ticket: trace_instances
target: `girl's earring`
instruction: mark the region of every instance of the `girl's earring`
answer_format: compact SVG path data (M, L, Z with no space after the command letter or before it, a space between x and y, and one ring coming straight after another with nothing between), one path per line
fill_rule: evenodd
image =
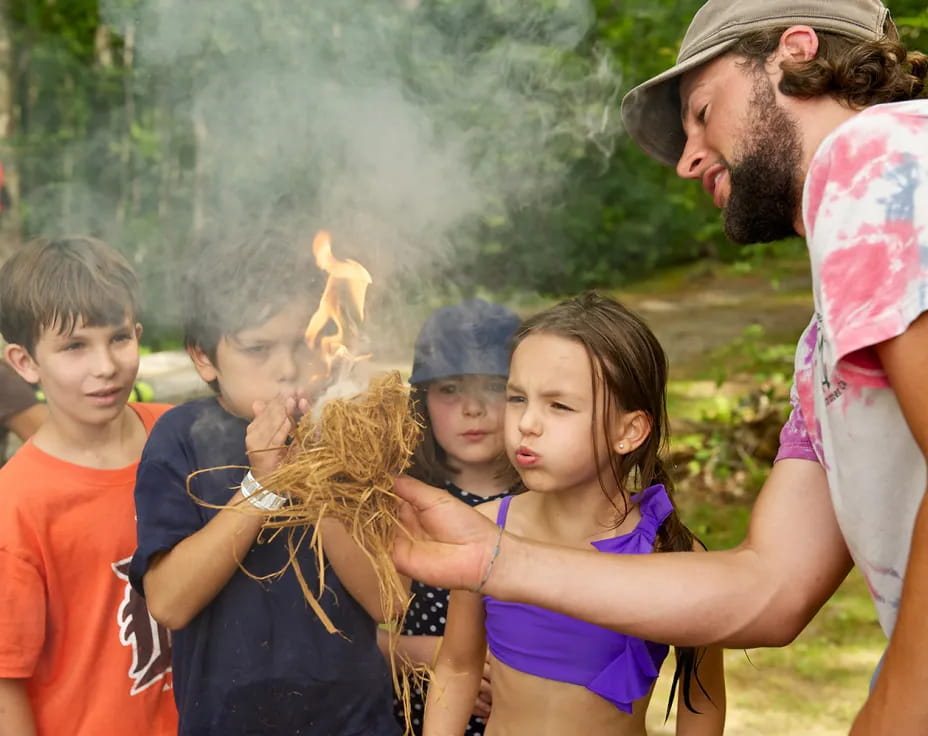
M619 448L620 450L624 450L624 441L623 443L619 443Z

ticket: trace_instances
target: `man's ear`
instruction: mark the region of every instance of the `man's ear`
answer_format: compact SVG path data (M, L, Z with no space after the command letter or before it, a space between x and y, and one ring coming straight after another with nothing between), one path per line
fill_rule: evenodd
M815 30L808 26L796 25L785 30L781 36L776 54L777 60L777 68L783 62L804 62L815 58L819 47L819 39Z
M204 382L209 383L218 378L218 371L213 362L199 346L188 346L186 350L192 361L198 374Z
M27 350L23 346L16 344L8 344L4 351L4 356L8 364L27 382L33 384L38 383L39 379L38 367L36 362Z
M629 454L638 448L649 436L652 428L652 421L650 415L643 411L638 410L626 412L619 416L616 422L612 446L613 451L622 455Z
M143 333L143 327L141 323L136 323L134 329L135 333L136 341L140 341L141 337Z

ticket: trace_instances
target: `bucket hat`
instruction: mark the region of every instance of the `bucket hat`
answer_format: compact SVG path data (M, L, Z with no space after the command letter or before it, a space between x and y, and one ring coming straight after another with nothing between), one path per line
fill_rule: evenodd
M883 37L889 11L879 0L820 0L816 2L798 2L794 0L711 0L703 5L694 17L686 33L674 66L631 90L624 98L622 104L622 117L627 132L645 152L668 166L675 166L683 152L686 140L682 124L679 82L683 74L711 61L729 50L745 35L772 28L785 28L795 25L807 25L818 31L826 31L861 40L875 40Z
M409 383L416 385L451 376L480 374L508 376L510 359L510 341L520 324L519 317L508 308L479 299L471 299L458 304L437 309L428 318L421 329L415 344L413 368Z

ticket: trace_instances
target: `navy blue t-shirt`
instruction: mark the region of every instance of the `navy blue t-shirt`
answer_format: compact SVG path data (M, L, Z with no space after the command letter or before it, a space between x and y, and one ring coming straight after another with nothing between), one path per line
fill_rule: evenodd
M391 709L392 689L386 664L377 647L375 622L343 587L330 567L324 576L327 589L320 603L342 634L329 634L306 602L292 568L279 577L258 582L239 569L213 601L184 628L173 633L173 673L181 736L394 736L400 733ZM181 405L163 415L154 426L139 463L135 497L138 521L138 547L130 565L130 581L139 593L152 556L169 549L205 526L219 510L200 504L186 491L187 477L193 471L231 465L246 466L245 439L246 422L226 412L214 398ZM237 490L245 471L240 467L200 473L190 480L190 491L195 498L210 504L225 505ZM261 576L281 570L289 558L285 530L273 539L258 539L243 562L251 574ZM311 589L318 589L315 558L304 544L297 559Z

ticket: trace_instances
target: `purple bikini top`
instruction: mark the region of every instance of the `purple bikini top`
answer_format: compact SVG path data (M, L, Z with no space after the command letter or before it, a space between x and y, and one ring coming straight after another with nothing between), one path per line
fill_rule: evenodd
M649 693L669 650L668 646L625 635L575 618L527 604L504 602L484 595L487 643L493 656L506 665L520 671L548 679L581 685L604 698L626 713L631 713L633 702ZM592 542L593 547L608 554L644 554L652 552L657 530L673 509L663 485L654 485L633 496L631 501L639 503L641 519L635 529L622 536ZM502 498L496 523L504 528L512 496Z

